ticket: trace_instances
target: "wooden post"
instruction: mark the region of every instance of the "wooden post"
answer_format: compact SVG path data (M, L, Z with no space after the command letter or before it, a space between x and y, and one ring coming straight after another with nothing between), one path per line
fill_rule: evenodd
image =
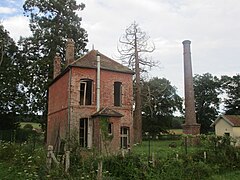
M47 158L47 163L46 161L48 170L51 168L52 160L52 159L51 155L53 150L53 146L49 145L48 147Z
M155 167L155 160L154 153L152 153L152 166Z
M205 162L207 158L207 154L205 150L204 152L204 160Z
M70 166L70 151L66 151L65 154L65 172L67 173Z
M46 161L47 165L47 168L50 169L51 167L52 161L53 159L53 163L54 161L57 165L58 166L60 164L57 160L53 152L53 147L54 146L50 145L48 147L47 159L47 163Z
M103 163L102 158L99 163L98 161L98 171L97 180L102 180L102 169Z

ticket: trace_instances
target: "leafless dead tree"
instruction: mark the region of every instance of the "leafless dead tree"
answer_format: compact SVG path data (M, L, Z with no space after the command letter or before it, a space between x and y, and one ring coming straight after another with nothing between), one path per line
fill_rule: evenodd
M150 37L145 33L147 32L142 31L138 24L134 21L130 26L126 28L125 33L121 36L119 40L118 51L120 53L122 61L130 67L135 73L135 83L136 87L134 95L135 104L134 115L134 120L133 124L134 132L134 143L141 143L142 139L142 126L141 93L141 88L140 79L141 73L144 69L146 66L151 68L152 67L156 65L156 62L152 61L153 60L145 57L144 54L153 52L155 50L155 46L153 42L151 40L150 42Z

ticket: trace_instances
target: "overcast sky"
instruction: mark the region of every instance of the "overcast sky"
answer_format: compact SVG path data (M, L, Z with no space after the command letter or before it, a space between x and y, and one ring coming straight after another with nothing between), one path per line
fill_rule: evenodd
M143 31L147 33L155 44L156 50L151 55L153 60L160 62L161 68L150 70L151 77L164 77L170 80L172 84L178 88L179 95L183 96L183 52L182 41L187 39L191 41L193 73L196 74L210 73L217 76L226 75L230 76L239 74L240 68L240 1L238 0L77 0L78 3L83 2L86 6L85 10L78 12L79 16L83 18L82 23L82 27L86 29L89 37L88 49L92 49L92 45L102 53L112 58L119 56L117 49L118 39L123 34L125 29L134 21L138 23ZM17 41L20 35L24 37L30 35L27 18L23 16L23 0L0 0L0 19L5 28L10 32L10 36Z

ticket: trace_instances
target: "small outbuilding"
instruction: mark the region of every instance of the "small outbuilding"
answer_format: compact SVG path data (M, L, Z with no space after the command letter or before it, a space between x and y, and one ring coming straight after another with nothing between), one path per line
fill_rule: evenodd
M212 127L215 126L215 134L218 136L223 136L225 135L230 136L239 141L238 144L240 144L240 115L220 115L211 125Z

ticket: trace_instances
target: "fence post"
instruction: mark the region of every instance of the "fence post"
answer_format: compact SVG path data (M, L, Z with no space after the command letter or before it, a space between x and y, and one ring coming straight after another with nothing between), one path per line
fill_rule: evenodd
M206 163L207 155L206 151L204 151L204 152L204 160Z
M152 166L155 167L155 160L154 151L152 154Z
M70 151L66 151L65 154L65 172L67 173L70 166Z
M188 140L188 137L186 136L184 140L185 140L185 144L184 142L185 146L185 152L187 155L188 151L187 153Z
M47 152L48 150L47 155L47 166L48 170L50 170L52 162L52 158L51 155L53 150L53 146L49 145L48 148Z

